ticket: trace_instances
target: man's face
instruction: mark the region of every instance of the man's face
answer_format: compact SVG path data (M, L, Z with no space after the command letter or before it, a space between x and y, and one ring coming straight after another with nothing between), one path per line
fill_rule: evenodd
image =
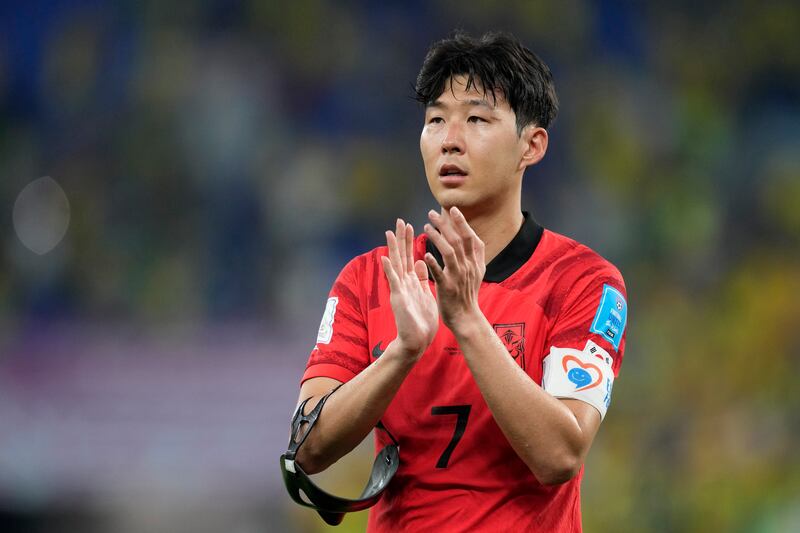
M500 91L496 91L496 103L490 94L484 94L480 85L466 90L466 76L457 76L446 83L444 92L426 109L425 122L419 141L429 187L438 203L445 207L456 206L468 210L489 208L494 205L501 205L521 187L522 157L527 148L527 142L517 134L515 114Z

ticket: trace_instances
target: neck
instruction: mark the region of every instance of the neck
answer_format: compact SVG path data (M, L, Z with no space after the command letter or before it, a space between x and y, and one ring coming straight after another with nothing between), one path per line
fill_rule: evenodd
M488 264L493 259L507 246L520 230L524 219L519 201L501 209L482 212L469 209L463 209L465 217L472 228L485 245L485 263Z

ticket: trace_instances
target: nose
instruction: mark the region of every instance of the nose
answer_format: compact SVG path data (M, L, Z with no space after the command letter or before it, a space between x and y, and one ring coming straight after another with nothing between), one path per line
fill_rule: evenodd
M462 153L464 152L464 142L461 128L456 125L450 125L443 140L441 145L443 154Z

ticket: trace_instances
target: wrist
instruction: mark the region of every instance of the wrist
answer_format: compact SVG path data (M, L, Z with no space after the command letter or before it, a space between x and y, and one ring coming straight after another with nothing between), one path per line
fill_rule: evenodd
M406 344L399 336L389 343L385 351L384 357L387 355L393 355L399 360L413 364L417 362L427 348L427 346L413 346Z
M476 335L480 335L482 331L488 323L486 318L477 306L467 311L451 318L446 325L452 332L458 341L468 341Z

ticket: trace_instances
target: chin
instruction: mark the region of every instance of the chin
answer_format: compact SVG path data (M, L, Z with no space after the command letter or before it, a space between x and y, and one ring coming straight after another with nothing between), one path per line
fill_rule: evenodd
M463 198L459 198L459 195L453 194L448 191L448 192L435 195L436 200L439 205L445 208L449 208L455 206L461 208L464 204Z
M449 208L454 206L460 209L468 208L476 204L476 199L465 191L462 191L455 189L441 191L434 196L441 207Z

